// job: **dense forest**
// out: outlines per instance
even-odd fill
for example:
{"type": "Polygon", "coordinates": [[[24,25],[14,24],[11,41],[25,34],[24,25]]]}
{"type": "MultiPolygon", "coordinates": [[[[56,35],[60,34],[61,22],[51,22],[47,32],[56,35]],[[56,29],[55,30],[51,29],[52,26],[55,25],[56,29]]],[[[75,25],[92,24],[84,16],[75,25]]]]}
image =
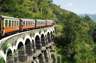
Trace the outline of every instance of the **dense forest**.
{"type": "Polygon", "coordinates": [[[55,33],[57,34],[54,34],[55,36],[56,49],[56,53],[62,56],[62,63],[96,63],[96,49],[95,51],[96,45],[94,41],[93,40],[92,35],[94,28],[95,30],[96,24],[96,23],[90,19],[90,17],[86,15],[87,16],[79,16],[74,13],[61,8],[55,4],[54,5],[52,0],[0,0],[0,15],[12,16],[17,17],[29,18],[40,19],[52,19],[56,21],[56,25],[55,27],[56,31],[55,33]]]}

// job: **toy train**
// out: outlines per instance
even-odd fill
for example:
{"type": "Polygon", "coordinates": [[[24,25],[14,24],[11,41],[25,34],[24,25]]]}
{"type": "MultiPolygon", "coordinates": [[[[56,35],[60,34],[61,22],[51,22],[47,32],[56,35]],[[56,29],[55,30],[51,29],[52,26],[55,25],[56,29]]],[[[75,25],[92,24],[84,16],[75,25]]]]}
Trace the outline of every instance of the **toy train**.
{"type": "Polygon", "coordinates": [[[19,31],[29,30],[34,29],[45,27],[53,26],[55,24],[53,20],[47,20],[33,19],[29,19],[21,18],[17,18],[5,16],[0,16],[0,37],[1,37],[7,34],[12,33],[19,31]]]}

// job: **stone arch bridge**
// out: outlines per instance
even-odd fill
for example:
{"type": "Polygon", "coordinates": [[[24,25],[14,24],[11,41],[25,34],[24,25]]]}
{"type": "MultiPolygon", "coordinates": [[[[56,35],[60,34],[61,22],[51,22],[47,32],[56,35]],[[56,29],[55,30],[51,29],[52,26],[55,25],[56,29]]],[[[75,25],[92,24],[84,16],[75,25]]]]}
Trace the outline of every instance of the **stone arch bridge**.
{"type": "Polygon", "coordinates": [[[1,60],[5,63],[56,63],[56,59],[55,55],[56,56],[54,52],[55,51],[54,48],[54,39],[53,41],[54,35],[54,26],[50,26],[52,27],[49,27],[37,29],[32,30],[19,33],[6,37],[0,40],[0,58],[2,58],[5,60],[1,60]]]}

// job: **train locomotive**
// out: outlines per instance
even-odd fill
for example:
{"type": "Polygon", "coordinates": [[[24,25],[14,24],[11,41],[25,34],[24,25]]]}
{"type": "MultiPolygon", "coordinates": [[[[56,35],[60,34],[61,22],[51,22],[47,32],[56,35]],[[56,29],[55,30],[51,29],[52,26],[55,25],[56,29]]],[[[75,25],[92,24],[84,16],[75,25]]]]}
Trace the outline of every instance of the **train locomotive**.
{"type": "Polygon", "coordinates": [[[21,32],[22,31],[35,29],[40,28],[52,26],[54,25],[54,21],[52,20],[48,20],[34,19],[29,19],[21,18],[17,18],[5,16],[0,16],[0,37],[4,37],[3,36],[17,32],[21,32]]]}

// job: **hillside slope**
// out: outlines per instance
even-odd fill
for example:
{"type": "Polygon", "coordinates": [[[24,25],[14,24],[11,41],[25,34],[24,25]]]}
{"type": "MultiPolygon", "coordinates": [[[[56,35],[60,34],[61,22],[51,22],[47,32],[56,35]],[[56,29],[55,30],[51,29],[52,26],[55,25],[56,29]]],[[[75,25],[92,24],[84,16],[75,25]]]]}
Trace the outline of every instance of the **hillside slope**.
{"type": "Polygon", "coordinates": [[[96,24],[87,16],[83,17],[80,17],[74,13],[60,8],[60,7],[52,3],[52,0],[0,0],[0,15],[4,15],[18,17],[28,18],[45,19],[53,19],[57,22],[56,27],[55,41],[57,48],[56,47],[57,54],[58,54],[62,55],[63,61],[62,59],[62,63],[66,62],[67,63],[96,63],[96,53],[95,49],[96,47],[95,43],[92,38],[92,34],[93,30],[94,29],[96,24]]]}

